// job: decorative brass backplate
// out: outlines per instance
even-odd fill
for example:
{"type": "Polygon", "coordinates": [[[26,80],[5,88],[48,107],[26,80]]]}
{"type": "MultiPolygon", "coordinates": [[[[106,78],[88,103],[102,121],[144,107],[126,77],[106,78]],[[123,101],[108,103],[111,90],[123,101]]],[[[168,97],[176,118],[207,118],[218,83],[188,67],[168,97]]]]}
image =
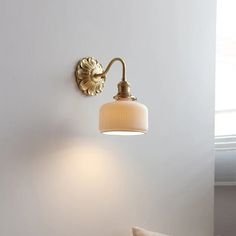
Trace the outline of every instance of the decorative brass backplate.
{"type": "Polygon", "coordinates": [[[76,67],[75,74],[77,84],[80,90],[86,95],[90,96],[94,96],[103,91],[105,79],[105,76],[96,76],[94,75],[99,75],[103,73],[104,71],[102,66],[95,58],[91,57],[87,57],[79,61],[76,67]]]}

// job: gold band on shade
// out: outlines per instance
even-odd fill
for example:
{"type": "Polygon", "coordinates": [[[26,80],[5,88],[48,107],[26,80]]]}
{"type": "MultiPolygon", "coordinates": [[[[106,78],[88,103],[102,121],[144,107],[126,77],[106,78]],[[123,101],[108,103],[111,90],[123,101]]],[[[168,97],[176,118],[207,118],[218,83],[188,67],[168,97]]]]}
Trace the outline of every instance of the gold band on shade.
{"type": "Polygon", "coordinates": [[[145,134],[148,130],[148,110],[146,106],[142,104],[132,100],[128,99],[122,99],[105,104],[100,108],[100,117],[99,126],[100,132],[104,134],[119,135],[136,135],[145,134]]]}

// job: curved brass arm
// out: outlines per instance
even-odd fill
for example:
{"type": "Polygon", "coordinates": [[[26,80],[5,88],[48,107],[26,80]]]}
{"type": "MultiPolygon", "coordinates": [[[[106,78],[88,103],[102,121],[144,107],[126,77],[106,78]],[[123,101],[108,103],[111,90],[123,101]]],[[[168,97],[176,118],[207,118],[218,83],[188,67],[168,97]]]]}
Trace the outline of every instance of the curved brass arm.
{"type": "Polygon", "coordinates": [[[130,86],[126,79],[126,66],[124,60],[118,57],[111,60],[107,66],[105,70],[104,71],[101,65],[95,58],[91,57],[86,57],[88,58],[84,58],[79,61],[76,67],[75,73],[76,81],[78,85],[80,90],[85,94],[89,96],[94,96],[99,93],[103,91],[106,76],[114,62],[117,61],[121,62],[122,66],[122,79],[123,80],[118,83],[118,92],[116,96],[114,97],[116,100],[123,99],[127,99],[136,100],[136,99],[133,95],[132,97],[130,90],[130,86]]]}
{"type": "Polygon", "coordinates": [[[122,66],[122,81],[126,81],[126,66],[124,60],[121,58],[115,58],[111,60],[107,66],[103,73],[93,75],[96,77],[105,77],[108,72],[110,69],[112,65],[115,61],[117,61],[121,62],[122,66]]]}

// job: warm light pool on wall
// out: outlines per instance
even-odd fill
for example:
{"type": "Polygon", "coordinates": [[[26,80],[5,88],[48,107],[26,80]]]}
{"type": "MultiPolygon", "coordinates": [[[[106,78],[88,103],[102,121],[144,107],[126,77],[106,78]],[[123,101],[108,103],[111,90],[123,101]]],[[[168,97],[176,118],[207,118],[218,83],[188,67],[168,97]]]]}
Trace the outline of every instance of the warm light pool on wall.
{"type": "Polygon", "coordinates": [[[147,133],[148,129],[148,110],[146,106],[142,104],[137,102],[135,97],[131,95],[130,89],[130,85],[126,79],[126,67],[124,61],[120,58],[115,58],[110,61],[105,70],[104,70],[102,66],[95,58],[91,57],[87,57],[79,61],[76,67],[75,74],[77,84],[79,88],[85,95],[90,96],[94,96],[103,91],[106,76],[110,68],[115,61],[121,62],[122,66],[122,80],[118,84],[118,93],[114,96],[115,102],[107,103],[101,106],[100,111],[100,117],[99,126],[100,132],[104,134],[117,135],[138,135],[147,133]]]}

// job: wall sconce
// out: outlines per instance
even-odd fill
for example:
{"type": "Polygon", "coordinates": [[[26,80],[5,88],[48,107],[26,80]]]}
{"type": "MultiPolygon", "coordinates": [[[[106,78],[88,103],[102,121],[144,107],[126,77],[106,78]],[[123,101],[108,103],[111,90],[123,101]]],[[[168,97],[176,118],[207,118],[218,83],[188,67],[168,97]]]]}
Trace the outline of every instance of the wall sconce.
{"type": "Polygon", "coordinates": [[[118,84],[118,93],[113,97],[116,101],[102,105],[100,109],[100,117],[99,126],[100,132],[104,134],[117,135],[138,135],[147,133],[148,129],[148,110],[146,106],[142,104],[137,102],[135,97],[131,95],[130,89],[130,85],[126,79],[126,67],[124,61],[120,58],[115,58],[110,61],[105,70],[104,70],[102,66],[96,59],[91,57],[87,57],[79,61],[76,67],[75,74],[77,84],[79,88],[85,95],[90,96],[94,96],[103,91],[106,76],[112,65],[115,61],[121,62],[122,66],[122,80],[118,84]]]}

